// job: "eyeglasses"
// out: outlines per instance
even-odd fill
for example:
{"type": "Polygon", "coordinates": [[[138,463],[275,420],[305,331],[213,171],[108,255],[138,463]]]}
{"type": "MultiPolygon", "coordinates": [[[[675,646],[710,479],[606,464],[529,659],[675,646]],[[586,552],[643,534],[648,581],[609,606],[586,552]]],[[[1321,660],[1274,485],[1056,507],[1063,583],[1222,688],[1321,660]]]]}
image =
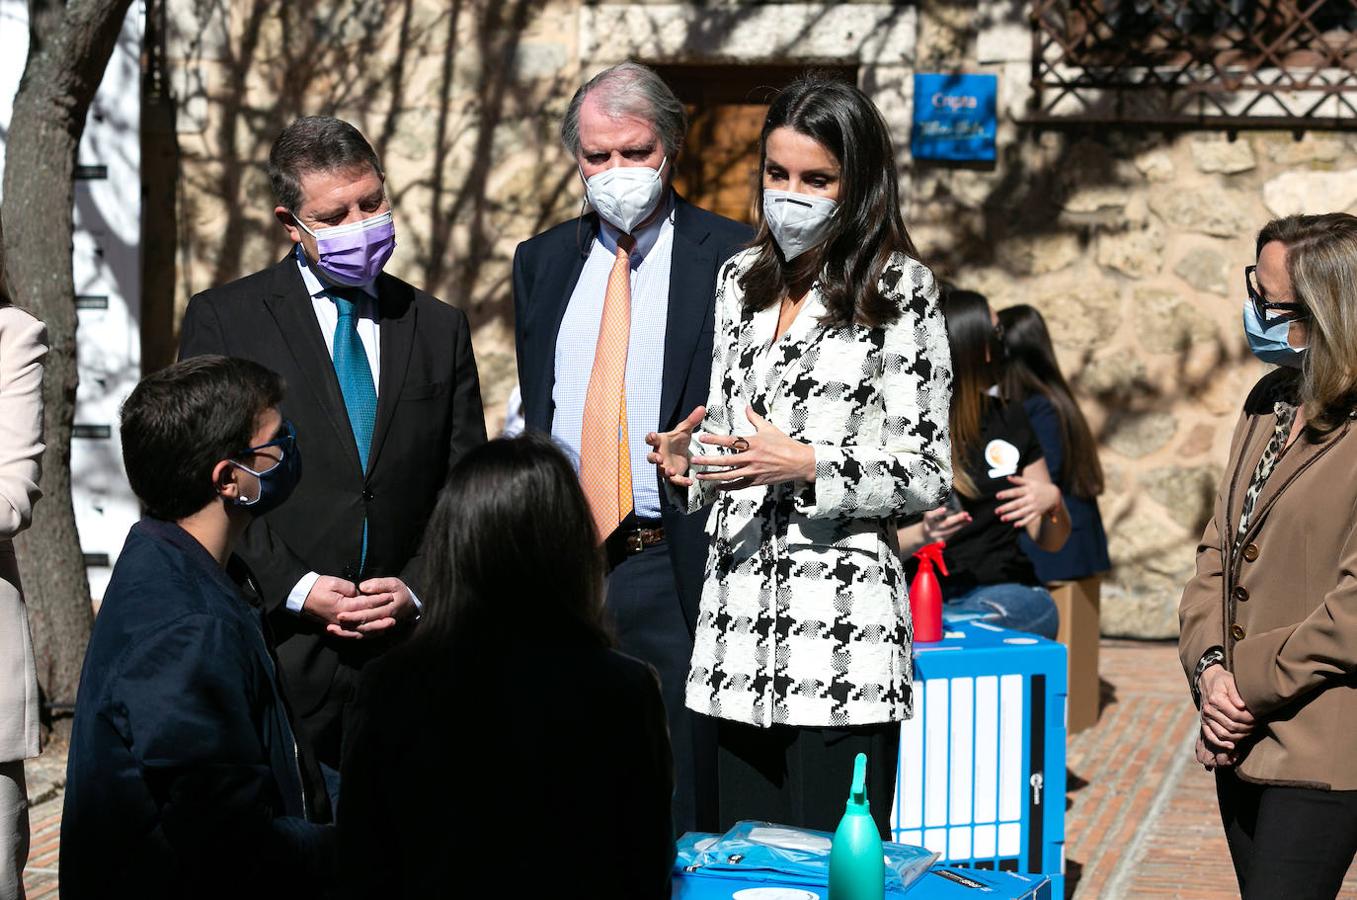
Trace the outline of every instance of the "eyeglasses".
{"type": "Polygon", "coordinates": [[[271,471],[279,465],[291,454],[295,453],[296,436],[295,429],[291,422],[287,420],[283,420],[279,436],[268,442],[254,447],[250,447],[231,455],[237,457],[241,457],[253,455],[262,455],[271,460],[272,464],[262,469],[256,470],[241,463],[234,464],[257,477],[271,471]],[[262,452],[275,447],[279,448],[280,454],[276,460],[262,452]]]}
{"type": "Polygon", "coordinates": [[[1265,325],[1304,319],[1308,314],[1304,304],[1297,302],[1272,302],[1265,299],[1258,284],[1255,264],[1245,267],[1245,276],[1247,292],[1260,321],[1265,325]]]}

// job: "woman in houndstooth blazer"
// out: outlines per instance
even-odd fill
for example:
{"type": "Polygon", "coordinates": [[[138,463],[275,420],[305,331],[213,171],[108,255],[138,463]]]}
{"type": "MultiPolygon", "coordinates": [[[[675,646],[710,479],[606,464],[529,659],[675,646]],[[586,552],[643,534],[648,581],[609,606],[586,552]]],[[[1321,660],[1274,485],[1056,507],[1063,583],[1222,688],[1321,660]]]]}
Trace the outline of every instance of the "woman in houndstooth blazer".
{"type": "Polygon", "coordinates": [[[882,117],[859,90],[842,82],[809,78],[790,86],[771,106],[761,139],[763,182],[760,229],[750,248],[727,263],[718,282],[710,399],[674,431],[648,437],[678,504],[693,512],[714,503],[706,577],[687,687],[687,706],[718,719],[721,827],[747,817],[830,830],[840,815],[856,752],[869,752],[869,788],[881,833],[887,834],[900,722],[911,714],[911,634],[906,589],[892,525],[897,516],[933,508],[948,494],[951,477],[947,423],[951,381],[948,347],[934,280],[915,252],[899,214],[893,152],[882,117]]]}

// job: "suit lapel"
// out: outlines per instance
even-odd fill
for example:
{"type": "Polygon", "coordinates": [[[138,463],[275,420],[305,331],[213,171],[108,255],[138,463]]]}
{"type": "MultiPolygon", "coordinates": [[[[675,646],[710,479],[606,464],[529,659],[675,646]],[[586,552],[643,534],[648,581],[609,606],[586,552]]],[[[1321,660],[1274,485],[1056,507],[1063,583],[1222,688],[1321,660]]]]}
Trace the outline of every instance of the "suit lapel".
{"type": "Polygon", "coordinates": [[[556,348],[560,326],[585,264],[592,249],[597,221],[591,215],[582,219],[582,235],[578,245],[572,243],[547,262],[548,270],[537,282],[541,286],[541,295],[533,298],[535,302],[540,302],[543,331],[546,339],[539,348],[540,358],[535,360],[538,389],[534,395],[539,399],[532,409],[525,409],[525,419],[529,425],[548,432],[552,428],[556,348]]]}
{"type": "Polygon", "coordinates": [[[417,313],[412,288],[384,273],[377,281],[380,355],[380,378],[377,413],[369,456],[369,474],[374,469],[405,383],[414,337],[417,313]]]}
{"type": "MultiPolygon", "coordinates": [[[[1353,420],[1349,419],[1337,430],[1316,443],[1311,443],[1302,435],[1286,450],[1265,482],[1256,502],[1245,537],[1250,539],[1257,531],[1268,512],[1288,486],[1301,474],[1342,440],[1350,429],[1353,420]]],[[[1275,419],[1270,420],[1275,426],[1275,419]]]]}
{"type": "Polygon", "coordinates": [[[351,450],[354,466],[358,465],[359,456],[333,365],[307,292],[291,256],[276,270],[272,293],[265,302],[304,380],[306,388],[312,393],[342,443],[351,450]]]}
{"type": "Polygon", "coordinates": [[[690,410],[677,410],[704,324],[711,318],[717,260],[707,243],[710,231],[693,224],[690,204],[675,196],[675,217],[667,313],[659,422],[655,426],[662,429],[680,413],[687,415],[690,410]]]}
{"type": "MultiPolygon", "coordinates": [[[[755,402],[765,417],[771,408],[783,383],[791,372],[799,368],[806,359],[808,353],[825,331],[820,319],[825,311],[819,297],[818,288],[812,288],[810,296],[786,332],[768,351],[772,355],[769,367],[751,402],[755,402]]],[[[779,306],[775,304],[756,315],[753,331],[757,346],[765,346],[775,332],[780,313],[779,306]]]]}

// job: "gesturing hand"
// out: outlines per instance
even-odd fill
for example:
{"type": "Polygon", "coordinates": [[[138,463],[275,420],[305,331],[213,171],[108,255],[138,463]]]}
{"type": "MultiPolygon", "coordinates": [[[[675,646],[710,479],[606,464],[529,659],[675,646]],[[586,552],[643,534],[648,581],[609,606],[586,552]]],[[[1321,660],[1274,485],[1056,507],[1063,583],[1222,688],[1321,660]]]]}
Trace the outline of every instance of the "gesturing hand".
{"type": "Polygon", "coordinates": [[[1007,479],[1016,486],[996,493],[996,499],[1004,502],[994,510],[1002,521],[1009,522],[1016,528],[1024,528],[1044,515],[1053,511],[1061,504],[1061,491],[1054,483],[1013,475],[1007,479]]]}
{"type": "Polygon", "coordinates": [[[1238,691],[1233,674],[1220,665],[1213,665],[1205,669],[1199,679],[1199,688],[1202,702],[1200,715],[1203,735],[1219,747],[1233,752],[1238,744],[1256,729],[1256,719],[1246,706],[1238,691]]]}
{"type": "Polygon", "coordinates": [[[953,512],[946,506],[942,506],[924,513],[922,519],[922,529],[924,544],[946,541],[971,522],[972,516],[964,510],[953,512]]]}
{"type": "Polygon", "coordinates": [[[752,437],[700,434],[700,443],[736,450],[734,454],[694,456],[691,463],[698,466],[717,467],[717,470],[697,474],[699,480],[715,482],[719,491],[736,490],[755,485],[768,485],[797,481],[810,483],[815,481],[815,454],[812,446],[792,439],[755,412],[752,407],[747,407],[747,417],[756,432],[752,437]]]}
{"type": "Polygon", "coordinates": [[[652,432],[646,435],[645,442],[655,450],[647,455],[647,460],[661,469],[664,476],[675,486],[686,488],[693,483],[688,474],[691,464],[691,436],[705,418],[706,406],[699,406],[673,430],[661,433],[652,432]]]}

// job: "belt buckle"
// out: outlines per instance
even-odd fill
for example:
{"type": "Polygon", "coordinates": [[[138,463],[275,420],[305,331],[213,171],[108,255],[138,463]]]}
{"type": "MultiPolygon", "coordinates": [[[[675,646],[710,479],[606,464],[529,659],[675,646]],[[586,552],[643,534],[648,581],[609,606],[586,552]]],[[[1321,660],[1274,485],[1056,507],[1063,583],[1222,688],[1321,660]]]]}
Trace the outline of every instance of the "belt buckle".
{"type": "Polygon", "coordinates": [[[645,546],[641,530],[636,530],[626,534],[626,547],[629,554],[636,554],[642,552],[645,546]]]}

